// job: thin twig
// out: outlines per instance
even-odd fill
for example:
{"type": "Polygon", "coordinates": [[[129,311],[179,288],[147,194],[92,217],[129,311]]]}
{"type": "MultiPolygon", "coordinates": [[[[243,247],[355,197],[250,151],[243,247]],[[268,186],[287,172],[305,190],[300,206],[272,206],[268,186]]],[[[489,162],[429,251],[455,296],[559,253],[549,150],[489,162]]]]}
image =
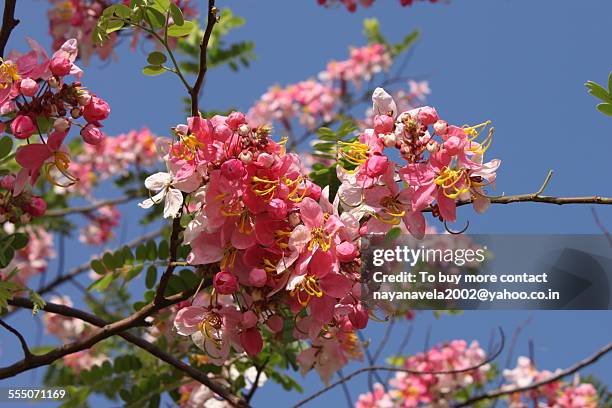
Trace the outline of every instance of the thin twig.
{"type": "Polygon", "coordinates": [[[33,355],[32,354],[23,335],[17,330],[7,323],[4,320],[0,319],[0,325],[4,327],[7,330],[14,334],[18,339],[21,345],[22,350],[23,350],[25,362],[31,359],[33,355]]]}
{"type": "Polygon", "coordinates": [[[191,101],[191,116],[199,116],[199,97],[205,78],[206,73],[208,68],[207,63],[207,49],[214,26],[217,21],[217,9],[215,6],[215,0],[208,0],[208,10],[207,24],[200,47],[200,53],[199,70],[194,84],[190,91],[191,101]]]}
{"type": "Polygon", "coordinates": [[[180,223],[180,217],[178,217],[173,220],[172,229],[170,240],[169,257],[167,266],[160,280],[154,300],[155,303],[161,303],[164,299],[164,293],[175,268],[177,267],[176,261],[178,254],[178,249],[180,245],[179,235],[182,230],[180,223]]]}
{"type": "MultiPolygon", "coordinates": [[[[235,407],[249,407],[246,403],[230,393],[225,387],[213,381],[202,371],[192,367],[189,365],[165,352],[153,344],[139,337],[123,331],[115,333],[127,341],[139,347],[169,364],[173,366],[195,380],[208,387],[235,407]]],[[[114,325],[84,311],[59,304],[47,303],[43,308],[46,312],[53,313],[68,317],[79,319],[99,328],[104,329],[114,325]]],[[[8,302],[14,306],[32,309],[34,304],[29,300],[24,298],[14,298],[8,302]]],[[[65,348],[71,345],[65,345],[61,349],[65,348]]],[[[178,296],[173,301],[179,300],[178,296]]]]}
{"type": "Polygon", "coordinates": [[[101,200],[89,205],[84,206],[64,208],[64,209],[51,210],[45,213],[43,217],[61,217],[72,214],[83,213],[88,213],[103,207],[111,205],[123,204],[140,196],[139,192],[135,192],[121,197],[111,199],[101,200]]]}
{"type": "Polygon", "coordinates": [[[435,375],[458,374],[475,370],[495,360],[501,353],[504,347],[505,339],[503,330],[500,326],[499,330],[501,339],[499,348],[496,352],[485,359],[480,363],[463,369],[436,371],[421,371],[395,367],[383,366],[375,366],[365,367],[357,370],[335,382],[325,387],[317,392],[302,400],[293,406],[293,408],[297,408],[319,397],[325,393],[340,385],[365,372],[376,371],[401,372],[416,375],[435,375]]]}
{"type": "Polygon", "coordinates": [[[248,394],[246,395],[245,400],[249,404],[258,389],[261,375],[264,371],[269,361],[268,357],[261,366],[257,367],[256,366],[257,372],[254,381],[248,394]]]}
{"type": "Polygon", "coordinates": [[[5,0],[3,15],[2,26],[0,29],[0,58],[4,58],[5,49],[11,34],[12,30],[18,25],[20,21],[14,17],[15,14],[16,0],[5,0]]]}
{"type": "Polygon", "coordinates": [[[600,219],[597,212],[595,208],[592,207],[591,210],[596,224],[600,229],[607,239],[610,245],[612,246],[612,236],[600,219]]]}
{"type": "Polygon", "coordinates": [[[476,403],[485,400],[496,399],[508,395],[527,392],[559,380],[565,377],[573,374],[597,361],[606,354],[612,350],[612,343],[610,343],[605,346],[589,357],[564,370],[562,370],[551,376],[543,380],[536,382],[524,387],[502,388],[488,392],[472,398],[455,406],[455,408],[471,407],[476,403]]]}

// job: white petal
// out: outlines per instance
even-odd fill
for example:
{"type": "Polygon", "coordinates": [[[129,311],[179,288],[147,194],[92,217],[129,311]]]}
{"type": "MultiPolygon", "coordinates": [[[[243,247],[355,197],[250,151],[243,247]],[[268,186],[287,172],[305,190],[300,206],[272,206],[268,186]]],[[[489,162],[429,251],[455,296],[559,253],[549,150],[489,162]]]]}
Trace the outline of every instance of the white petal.
{"type": "Polygon", "coordinates": [[[163,214],[164,218],[173,218],[177,217],[180,210],[182,206],[183,200],[182,192],[176,189],[170,188],[166,197],[163,214]]]}
{"type": "Polygon", "coordinates": [[[384,115],[390,113],[395,117],[398,114],[396,104],[391,95],[387,93],[384,89],[379,87],[375,89],[372,96],[373,106],[373,110],[375,114],[380,115],[384,115]]]}
{"type": "Polygon", "coordinates": [[[140,207],[146,209],[152,207],[153,205],[161,203],[164,198],[166,194],[166,189],[162,189],[162,190],[152,197],[138,204],[139,206],[140,207]]]}
{"type": "Polygon", "coordinates": [[[164,189],[172,182],[172,176],[168,173],[163,172],[159,172],[149,176],[145,180],[145,187],[150,190],[157,191],[164,189]]]}

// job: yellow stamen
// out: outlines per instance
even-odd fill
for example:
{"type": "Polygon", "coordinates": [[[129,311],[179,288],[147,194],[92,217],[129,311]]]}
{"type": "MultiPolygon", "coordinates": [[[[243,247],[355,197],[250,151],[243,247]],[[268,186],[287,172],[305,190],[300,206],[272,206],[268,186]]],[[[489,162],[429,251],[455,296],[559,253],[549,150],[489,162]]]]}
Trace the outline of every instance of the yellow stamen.
{"type": "Polygon", "coordinates": [[[324,231],[322,227],[320,227],[311,229],[311,240],[308,247],[309,250],[312,251],[315,249],[315,245],[318,245],[323,251],[327,251],[331,248],[332,238],[324,231]]]}
{"type": "Polygon", "coordinates": [[[351,164],[358,166],[366,162],[368,158],[369,148],[367,145],[362,143],[358,141],[348,142],[339,141],[338,143],[339,147],[338,151],[341,157],[351,164]]]}
{"type": "Polygon", "coordinates": [[[65,188],[73,185],[80,180],[75,176],[68,171],[68,168],[70,164],[70,158],[68,154],[62,151],[55,151],[53,154],[53,162],[47,162],[44,166],[43,172],[46,179],[51,183],[56,186],[65,188]],[[65,177],[70,181],[66,185],[61,183],[51,175],[51,169],[55,169],[61,173],[65,177]]]}
{"type": "Polygon", "coordinates": [[[5,61],[0,58],[0,89],[5,89],[11,86],[15,82],[21,79],[18,73],[18,70],[16,65],[9,61],[5,61]]]}
{"type": "Polygon", "coordinates": [[[233,247],[225,247],[223,251],[223,255],[221,260],[220,263],[221,270],[225,270],[229,267],[233,267],[234,265],[237,254],[237,249],[233,247]]]}
{"type": "Polygon", "coordinates": [[[456,170],[445,167],[434,181],[436,185],[442,187],[443,194],[450,199],[454,199],[462,194],[470,191],[472,184],[472,180],[467,175],[467,169],[462,169],[456,170]]]}
{"type": "Polygon", "coordinates": [[[297,297],[298,302],[304,307],[306,307],[313,296],[320,298],[322,297],[324,293],[319,284],[318,278],[314,276],[308,275],[293,289],[291,290],[290,295],[293,297],[297,297]]]}
{"type": "Polygon", "coordinates": [[[220,347],[222,339],[220,331],[222,327],[222,317],[218,314],[214,312],[208,312],[203,321],[199,323],[198,327],[200,332],[209,339],[214,342],[217,347],[220,347]]]}

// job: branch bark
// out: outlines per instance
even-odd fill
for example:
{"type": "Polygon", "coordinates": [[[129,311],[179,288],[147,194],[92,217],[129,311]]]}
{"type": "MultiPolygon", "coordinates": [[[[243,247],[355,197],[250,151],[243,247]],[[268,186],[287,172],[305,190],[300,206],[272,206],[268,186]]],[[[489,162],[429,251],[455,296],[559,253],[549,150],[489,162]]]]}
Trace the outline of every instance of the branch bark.
{"type": "Polygon", "coordinates": [[[0,57],[3,58],[5,53],[5,49],[11,34],[12,30],[21,22],[14,17],[15,14],[16,0],[5,0],[3,15],[2,26],[0,30],[0,57]]]}
{"type": "Polygon", "coordinates": [[[139,192],[134,192],[124,196],[116,198],[104,200],[99,201],[89,205],[74,207],[65,208],[63,209],[51,210],[45,213],[43,217],[60,217],[72,214],[85,213],[91,212],[104,206],[122,204],[130,201],[140,196],[139,192]]]}
{"type": "Polygon", "coordinates": [[[217,9],[215,6],[215,0],[208,0],[208,11],[207,24],[200,48],[200,58],[199,65],[200,63],[198,74],[195,82],[190,92],[191,100],[191,116],[199,116],[199,97],[205,78],[208,66],[207,65],[207,49],[214,26],[217,21],[217,9]]]}
{"type": "MultiPolygon", "coordinates": [[[[153,344],[139,337],[127,332],[119,332],[118,335],[127,341],[146,351],[183,372],[188,376],[206,386],[219,395],[235,407],[249,407],[246,403],[232,393],[223,386],[208,378],[205,373],[189,365],[165,352],[153,344]]],[[[75,318],[86,322],[100,328],[108,326],[108,322],[84,311],[70,307],[51,303],[47,303],[43,308],[46,312],[58,314],[67,317],[75,318]]],[[[14,306],[30,309],[34,306],[30,300],[23,298],[14,298],[8,302],[14,306]]]]}
{"type": "Polygon", "coordinates": [[[33,356],[29,348],[25,339],[21,333],[17,330],[7,323],[0,319],[0,325],[13,334],[17,337],[19,341],[24,354],[24,358],[26,361],[30,359],[33,356]]]}
{"type": "Polygon", "coordinates": [[[610,343],[605,346],[589,357],[564,370],[557,373],[544,380],[534,383],[524,387],[502,388],[477,396],[457,405],[453,406],[456,408],[471,407],[477,402],[492,399],[497,399],[504,396],[513,394],[526,392],[554,382],[575,373],[584,368],[596,362],[606,354],[612,350],[612,343],[610,343]]]}

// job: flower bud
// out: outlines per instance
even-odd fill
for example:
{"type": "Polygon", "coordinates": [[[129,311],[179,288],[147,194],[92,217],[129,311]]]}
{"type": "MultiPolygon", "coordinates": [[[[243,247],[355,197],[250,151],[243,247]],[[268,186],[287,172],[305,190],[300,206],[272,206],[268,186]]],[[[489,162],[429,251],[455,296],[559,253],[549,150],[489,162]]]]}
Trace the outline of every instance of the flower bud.
{"type": "Polygon", "coordinates": [[[366,328],[369,318],[369,314],[368,312],[361,303],[357,303],[352,309],[349,313],[348,317],[354,328],[358,330],[366,328]]]}
{"type": "Polygon", "coordinates": [[[65,76],[69,74],[72,68],[72,63],[69,59],[62,57],[54,57],[51,61],[49,67],[51,72],[55,75],[59,77],[65,76]]]}
{"type": "Polygon", "coordinates": [[[436,133],[437,134],[441,136],[446,134],[448,130],[448,124],[446,121],[442,120],[438,120],[433,126],[436,133]]]}
{"type": "Polygon", "coordinates": [[[338,260],[342,262],[350,262],[354,260],[357,255],[357,250],[356,246],[352,243],[347,241],[345,241],[340,244],[336,246],[336,249],[338,260]]]}
{"type": "Polygon", "coordinates": [[[82,106],[85,106],[89,104],[92,98],[91,94],[89,92],[85,91],[80,91],[78,96],[77,99],[78,104],[82,106]]]}
{"type": "Polygon", "coordinates": [[[5,176],[0,179],[0,187],[7,190],[11,190],[14,188],[15,182],[15,176],[11,174],[5,176]]]}
{"type": "Polygon", "coordinates": [[[375,134],[379,135],[380,134],[384,134],[392,132],[394,127],[394,120],[390,116],[386,115],[376,115],[374,118],[374,128],[375,134]]]}
{"type": "Polygon", "coordinates": [[[383,143],[386,147],[394,147],[396,144],[397,138],[395,134],[393,133],[389,133],[385,134],[379,135],[383,143]]]}
{"type": "Polygon", "coordinates": [[[248,329],[252,328],[256,326],[258,321],[257,315],[253,312],[253,311],[249,310],[242,314],[241,322],[243,327],[246,329],[248,329]]]}
{"type": "Polygon", "coordinates": [[[397,109],[396,104],[393,99],[391,95],[387,93],[384,89],[379,87],[375,89],[372,96],[373,108],[374,113],[380,115],[388,115],[390,114],[394,116],[397,114],[397,109]]]}
{"type": "Polygon", "coordinates": [[[92,124],[88,124],[81,130],[80,134],[84,141],[89,144],[94,145],[98,145],[103,141],[105,137],[101,130],[97,127],[92,124]]]}
{"type": "Polygon", "coordinates": [[[63,118],[58,118],[54,121],[53,125],[54,129],[60,132],[65,132],[70,128],[71,124],[67,119],[63,118]]]}
{"type": "Polygon", "coordinates": [[[238,131],[239,135],[242,136],[248,136],[250,132],[250,129],[248,125],[244,124],[243,124],[239,126],[238,131]]]}
{"type": "Polygon", "coordinates": [[[438,151],[439,151],[440,146],[438,142],[434,141],[427,143],[426,149],[431,153],[435,153],[438,151]]]}
{"type": "Polygon", "coordinates": [[[15,117],[11,123],[11,129],[15,137],[19,139],[27,139],[36,131],[36,127],[33,121],[29,116],[23,115],[19,115],[15,117]]]}
{"type": "Polygon", "coordinates": [[[256,268],[257,269],[252,269],[249,274],[249,284],[255,287],[262,287],[266,285],[267,281],[267,274],[265,270],[264,269],[256,268]]]}
{"type": "Polygon", "coordinates": [[[417,114],[417,120],[421,122],[423,125],[427,126],[432,125],[437,122],[439,118],[435,108],[430,107],[426,105],[425,107],[419,108],[417,114]]]}
{"type": "Polygon", "coordinates": [[[242,162],[246,164],[250,163],[253,159],[253,154],[249,151],[242,151],[239,155],[238,157],[242,162]]]}
{"type": "Polygon", "coordinates": [[[270,168],[274,163],[274,156],[271,155],[267,153],[260,153],[257,159],[257,164],[262,167],[266,168],[270,168]]]}
{"type": "Polygon", "coordinates": [[[283,319],[278,315],[274,315],[270,317],[267,319],[266,324],[271,331],[275,333],[282,331],[284,324],[283,319]]]}
{"type": "Polygon", "coordinates": [[[236,292],[238,288],[238,282],[236,277],[229,272],[225,271],[221,271],[216,274],[213,280],[213,285],[215,289],[219,294],[228,295],[232,294],[236,292]]]}
{"type": "Polygon", "coordinates": [[[42,198],[37,196],[33,196],[30,201],[30,202],[26,204],[24,210],[29,214],[34,217],[38,217],[44,215],[47,208],[47,204],[42,198]]]}
{"type": "Polygon", "coordinates": [[[388,167],[388,159],[386,156],[378,155],[374,155],[367,160],[365,164],[366,168],[366,174],[370,177],[376,177],[380,176],[386,172],[388,167]]]}
{"type": "Polygon", "coordinates": [[[226,142],[233,134],[232,130],[226,125],[224,124],[219,124],[215,126],[214,127],[214,135],[215,139],[220,141],[222,142],[226,142]]]}
{"type": "Polygon", "coordinates": [[[84,118],[89,122],[95,122],[106,119],[109,115],[110,111],[110,108],[107,102],[100,98],[93,96],[90,101],[84,108],[83,113],[84,118]]]}
{"type": "Polygon", "coordinates": [[[258,354],[262,350],[263,346],[263,339],[260,332],[255,328],[251,328],[243,331],[240,335],[240,343],[243,348],[247,354],[252,357],[258,354]]]}
{"type": "Polygon", "coordinates": [[[226,179],[231,180],[241,179],[246,173],[246,170],[243,163],[237,159],[231,159],[224,162],[221,166],[221,173],[226,179]]]}
{"type": "Polygon", "coordinates": [[[35,95],[39,88],[39,87],[36,81],[30,78],[25,78],[20,81],[19,86],[20,92],[25,96],[31,97],[35,95]]]}
{"type": "Polygon", "coordinates": [[[292,228],[300,224],[301,220],[299,214],[297,213],[291,213],[289,216],[289,222],[292,228]]]}
{"type": "Polygon", "coordinates": [[[246,123],[246,117],[243,113],[239,112],[233,112],[227,117],[226,122],[227,126],[228,125],[231,130],[236,131],[241,125],[246,123]]]}
{"type": "Polygon", "coordinates": [[[287,206],[284,200],[277,198],[273,198],[269,203],[268,209],[268,213],[272,219],[277,220],[282,220],[286,218],[287,214],[287,206]]]}

